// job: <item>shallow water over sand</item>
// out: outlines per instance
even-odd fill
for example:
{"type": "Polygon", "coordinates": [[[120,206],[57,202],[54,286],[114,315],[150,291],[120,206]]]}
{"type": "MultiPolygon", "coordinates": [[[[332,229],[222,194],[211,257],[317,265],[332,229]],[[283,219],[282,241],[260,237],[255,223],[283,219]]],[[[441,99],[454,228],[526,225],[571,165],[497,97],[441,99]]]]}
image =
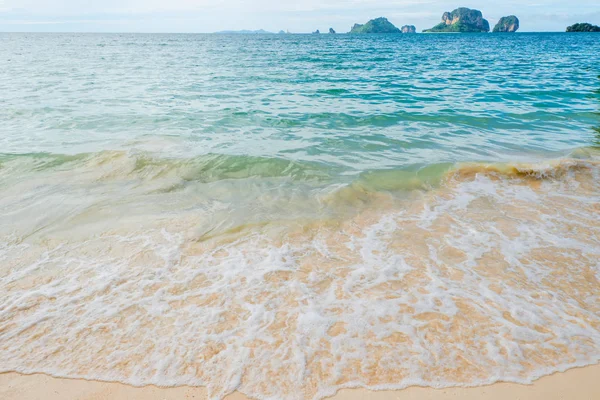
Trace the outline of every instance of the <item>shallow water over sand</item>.
{"type": "Polygon", "coordinates": [[[1,35],[0,47],[9,57],[0,61],[0,102],[0,213],[0,370],[115,381],[136,385],[207,385],[211,398],[219,399],[235,390],[260,399],[320,399],[343,387],[470,386],[500,381],[529,382],[545,374],[600,361],[600,171],[597,60],[599,43],[584,35],[502,35],[336,38],[166,35],[1,35]],[[464,53],[460,61],[452,57],[452,48],[464,53]]]}
{"type": "MultiPolygon", "coordinates": [[[[596,362],[600,357],[600,264],[600,163],[595,150],[581,150],[578,158],[556,160],[543,165],[461,165],[444,172],[436,188],[373,192],[355,183],[312,198],[296,196],[286,199],[286,211],[301,210],[305,216],[267,220],[213,227],[221,206],[198,201],[194,193],[210,186],[211,193],[230,190],[229,184],[196,181],[189,187],[166,191],[115,166],[114,158],[102,175],[91,161],[72,161],[89,170],[60,189],[60,221],[41,221],[36,213],[3,216],[4,240],[0,249],[2,285],[5,292],[0,319],[0,363],[3,369],[142,384],[175,385],[206,385],[216,399],[236,389],[256,398],[320,398],[342,387],[399,388],[414,384],[435,386],[483,384],[500,380],[526,382],[553,371],[596,362]],[[110,208],[88,207],[84,213],[66,206],[94,194],[94,186],[120,186],[133,179],[129,195],[110,208]],[[351,203],[353,212],[327,213],[313,209],[317,203],[344,210],[351,203]],[[31,230],[32,224],[44,224],[45,229],[31,230]],[[142,185],[147,193],[136,193],[142,185]],[[17,217],[22,224],[10,224],[17,217]]],[[[263,186],[243,184],[248,210],[256,195],[264,206],[278,203],[263,186]]],[[[36,200],[18,198],[2,200],[3,210],[31,201],[33,210],[36,200]]],[[[63,173],[69,162],[44,173],[40,179],[47,182],[63,173]]],[[[169,181],[168,175],[142,174],[157,181],[169,181]]],[[[19,185],[39,187],[41,182],[27,180],[19,185]]],[[[52,195],[43,194],[52,210],[52,195]]],[[[22,186],[16,193],[28,193],[22,186]]]]}

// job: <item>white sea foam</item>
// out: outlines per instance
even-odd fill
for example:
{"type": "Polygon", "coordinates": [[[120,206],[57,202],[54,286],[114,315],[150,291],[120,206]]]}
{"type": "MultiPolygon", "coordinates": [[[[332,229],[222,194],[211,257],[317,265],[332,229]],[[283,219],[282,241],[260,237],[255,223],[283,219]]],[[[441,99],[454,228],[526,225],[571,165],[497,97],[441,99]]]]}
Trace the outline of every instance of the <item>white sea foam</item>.
{"type": "Polygon", "coordinates": [[[97,227],[86,234],[85,226],[79,226],[75,235],[61,231],[26,238],[6,235],[0,242],[0,289],[0,370],[116,381],[137,385],[204,385],[215,400],[237,390],[259,399],[319,399],[345,387],[388,389],[417,385],[437,387],[480,385],[500,380],[527,383],[543,375],[600,361],[600,221],[599,216],[600,192],[597,167],[578,164],[556,177],[549,173],[508,175],[483,169],[471,175],[459,171],[450,176],[444,187],[383,207],[367,207],[353,216],[332,221],[282,222],[248,226],[209,237],[195,230],[206,219],[188,214],[125,216],[105,231],[97,227]]]}

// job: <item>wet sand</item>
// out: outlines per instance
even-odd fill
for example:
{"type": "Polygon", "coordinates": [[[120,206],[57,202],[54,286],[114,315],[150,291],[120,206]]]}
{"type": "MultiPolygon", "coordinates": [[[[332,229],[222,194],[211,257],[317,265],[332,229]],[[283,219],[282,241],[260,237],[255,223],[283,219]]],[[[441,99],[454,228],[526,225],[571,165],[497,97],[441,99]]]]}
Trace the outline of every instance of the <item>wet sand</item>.
{"type": "MultiPolygon", "coordinates": [[[[595,400],[600,398],[600,364],[587,367],[578,368],[544,377],[529,385],[502,383],[472,388],[457,388],[437,389],[413,387],[399,391],[342,390],[332,399],[339,400],[444,400],[449,399],[478,400],[537,400],[595,400]]],[[[155,400],[206,399],[206,389],[197,387],[160,388],[152,386],[138,388],[118,383],[110,383],[72,379],[60,379],[41,374],[29,375],[14,373],[0,374],[0,398],[7,400],[115,400],[155,400]]],[[[237,392],[225,398],[229,400],[244,400],[249,398],[237,392]]]]}
{"type": "Polygon", "coordinates": [[[355,188],[334,195],[353,202],[366,196],[365,204],[349,217],[280,221],[269,217],[269,224],[235,223],[235,228],[196,235],[203,219],[183,211],[174,214],[168,200],[180,199],[187,210],[187,197],[154,195],[142,202],[169,210],[168,217],[137,207],[143,214],[123,218],[121,213],[106,218],[103,210],[93,209],[54,226],[51,232],[36,237],[19,231],[0,249],[0,292],[7,293],[0,301],[0,366],[2,371],[42,372],[58,376],[122,382],[135,385],[206,386],[211,398],[220,398],[236,390],[258,399],[322,399],[341,388],[400,389],[413,385],[436,387],[459,385],[481,386],[502,380],[527,384],[559,370],[600,363],[600,278],[597,261],[600,257],[600,162],[572,159],[532,165],[465,165],[448,172],[440,188],[397,196],[355,188]]]}

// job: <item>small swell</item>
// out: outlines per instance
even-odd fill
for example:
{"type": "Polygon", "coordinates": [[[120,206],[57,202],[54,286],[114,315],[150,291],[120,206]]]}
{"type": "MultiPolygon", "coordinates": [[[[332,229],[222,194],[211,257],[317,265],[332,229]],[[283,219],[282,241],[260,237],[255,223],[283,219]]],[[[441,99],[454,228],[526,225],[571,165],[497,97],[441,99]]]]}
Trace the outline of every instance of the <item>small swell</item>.
{"type": "Polygon", "coordinates": [[[466,180],[471,179],[479,174],[490,175],[507,178],[520,178],[537,180],[550,179],[562,179],[572,174],[580,172],[589,172],[596,170],[600,167],[600,161],[596,160],[563,159],[544,163],[532,164],[523,163],[517,164],[463,164],[450,172],[450,179],[466,180]]]}

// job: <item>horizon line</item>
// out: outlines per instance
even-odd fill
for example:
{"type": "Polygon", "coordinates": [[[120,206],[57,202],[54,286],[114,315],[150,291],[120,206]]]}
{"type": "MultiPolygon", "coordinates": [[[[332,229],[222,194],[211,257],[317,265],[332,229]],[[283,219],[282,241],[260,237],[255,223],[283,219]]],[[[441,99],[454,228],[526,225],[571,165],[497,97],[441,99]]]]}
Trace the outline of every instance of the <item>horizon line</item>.
{"type": "MultiPolygon", "coordinates": [[[[241,30],[228,30],[211,32],[153,31],[8,31],[0,30],[0,34],[5,33],[10,33],[15,34],[19,33],[26,34],[196,34],[229,35],[257,36],[264,35],[284,36],[289,35],[333,36],[340,35],[350,35],[350,32],[336,32],[334,35],[324,31],[318,34],[311,32],[287,32],[283,33],[267,31],[263,32],[253,32],[262,30],[260,29],[255,30],[249,29],[243,29],[241,30]]],[[[538,31],[497,32],[429,32],[401,33],[369,33],[351,34],[355,36],[394,35],[405,36],[409,36],[419,34],[467,35],[492,34],[513,34],[536,33],[597,33],[595,32],[571,32],[551,30],[545,31],[538,31]]]]}

